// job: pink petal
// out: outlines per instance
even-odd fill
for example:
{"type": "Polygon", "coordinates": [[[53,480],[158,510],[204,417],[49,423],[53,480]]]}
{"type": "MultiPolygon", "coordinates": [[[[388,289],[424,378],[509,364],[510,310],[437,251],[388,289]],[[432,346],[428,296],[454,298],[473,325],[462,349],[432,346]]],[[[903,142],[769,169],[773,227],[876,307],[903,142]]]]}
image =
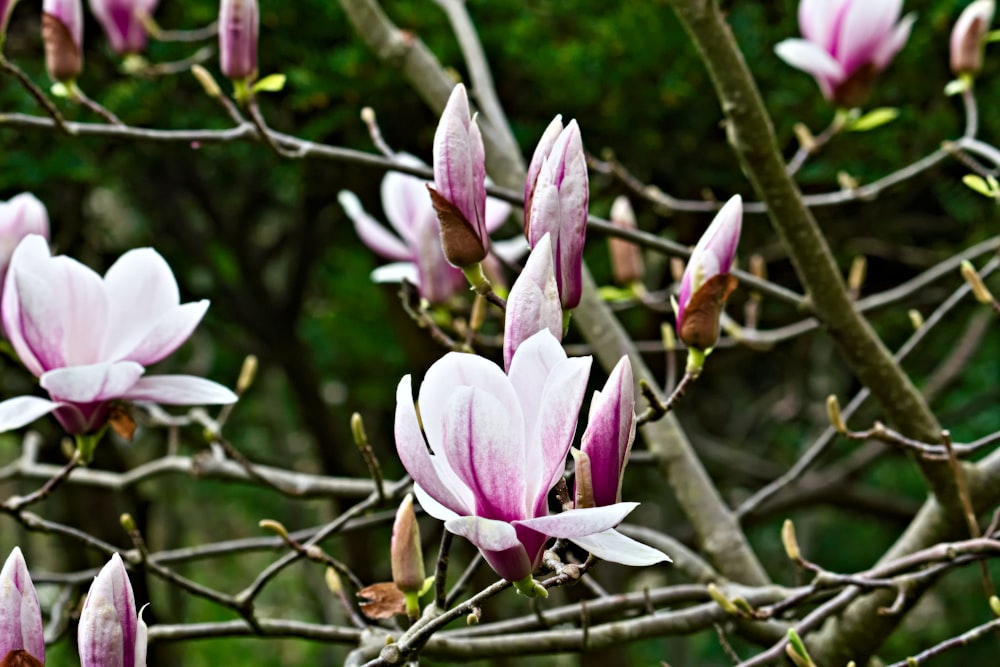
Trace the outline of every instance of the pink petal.
{"type": "Polygon", "coordinates": [[[838,18],[846,3],[852,0],[801,0],[798,9],[798,20],[801,33],[808,40],[827,50],[833,49],[835,32],[838,22],[838,18]]]}
{"type": "Polygon", "coordinates": [[[513,207],[508,202],[492,197],[487,197],[485,207],[485,226],[488,233],[492,233],[498,229],[506,222],[510,215],[513,207]]]}
{"type": "Polygon", "coordinates": [[[358,235],[366,246],[377,254],[388,259],[400,261],[413,259],[413,251],[391,233],[381,224],[365,212],[356,196],[351,192],[345,190],[339,193],[338,200],[345,212],[352,221],[358,235]]]}
{"type": "MultiPolygon", "coordinates": [[[[4,329],[11,344],[21,361],[31,373],[37,376],[44,372],[45,367],[30,346],[24,332],[25,321],[22,315],[21,296],[13,278],[5,281],[3,295],[2,314],[4,329]]],[[[12,257],[9,269],[9,277],[15,276],[21,271],[22,267],[26,270],[49,260],[50,256],[47,241],[40,236],[30,235],[19,244],[12,257]]],[[[61,350],[59,345],[53,343],[53,354],[58,354],[61,361],[61,350]]]]}
{"type": "Polygon", "coordinates": [[[453,470],[467,487],[471,490],[475,500],[475,513],[480,516],[505,521],[529,517],[525,491],[527,479],[533,472],[526,469],[524,427],[518,423],[520,414],[507,412],[504,405],[485,392],[474,387],[460,387],[451,394],[445,407],[443,435],[443,449],[453,470]]]}
{"type": "Polygon", "coordinates": [[[509,382],[516,393],[526,428],[533,428],[539,418],[543,389],[552,369],[567,359],[565,352],[555,337],[547,329],[543,329],[519,345],[512,357],[508,372],[509,382]]]}
{"type": "Polygon", "coordinates": [[[141,378],[128,390],[122,395],[122,399],[152,402],[171,405],[220,405],[234,403],[239,399],[230,389],[218,383],[202,378],[185,375],[156,375],[141,378]]]}
{"type": "Polygon", "coordinates": [[[0,655],[5,656],[11,651],[24,650],[43,663],[45,654],[42,617],[36,592],[20,549],[15,546],[0,571],[0,655]]]}
{"type": "Polygon", "coordinates": [[[512,526],[506,523],[475,517],[464,517],[448,521],[445,525],[446,529],[453,533],[464,537],[481,549],[484,557],[497,574],[510,581],[519,581],[532,573],[534,565],[512,526]]]}
{"type": "Polygon", "coordinates": [[[837,49],[834,54],[848,76],[859,68],[872,61],[880,45],[887,40],[900,14],[903,0],[853,1],[846,8],[839,32],[837,49]]]}
{"type": "Polygon", "coordinates": [[[121,665],[125,667],[135,667],[136,643],[139,622],[132,588],[121,557],[116,553],[98,574],[91,586],[81,613],[78,634],[79,651],[82,667],[121,665]]]}
{"type": "MultiPolygon", "coordinates": [[[[438,193],[456,206],[476,232],[482,237],[482,215],[477,216],[475,176],[478,170],[474,163],[474,156],[480,152],[474,144],[473,128],[474,124],[471,120],[467,95],[464,85],[456,84],[443,111],[434,137],[433,148],[433,166],[435,187],[438,193]]],[[[481,136],[479,142],[481,148],[481,136]]]]}
{"type": "Polygon", "coordinates": [[[576,431],[580,408],[584,398],[592,362],[592,357],[569,358],[556,365],[548,377],[542,391],[538,420],[528,440],[528,451],[539,455],[534,463],[529,457],[529,470],[538,470],[537,479],[541,485],[529,490],[543,505],[548,491],[553,487],[565,469],[565,461],[576,431]]]}
{"type": "Polygon", "coordinates": [[[105,343],[102,358],[109,361],[123,358],[146,338],[162,316],[180,304],[179,290],[171,269],[161,255],[151,248],[143,248],[129,251],[120,257],[106,273],[104,281],[109,303],[108,324],[108,339],[105,343]]]}
{"type": "Polygon", "coordinates": [[[405,375],[397,386],[394,430],[397,452],[404,467],[416,484],[417,498],[425,510],[437,519],[447,520],[456,515],[467,515],[474,511],[475,503],[472,493],[448,466],[443,451],[429,452],[422,432],[413,399],[410,375],[405,375]],[[426,503],[424,496],[430,497],[435,503],[426,503]],[[441,511],[439,507],[446,509],[450,514],[441,511]]]}
{"type": "Polygon", "coordinates": [[[595,556],[604,560],[630,566],[646,566],[661,562],[672,562],[668,556],[660,551],[636,541],[612,529],[603,532],[581,537],[570,538],[571,541],[595,556]]]}
{"type": "MultiPolygon", "coordinates": [[[[407,174],[389,171],[383,178],[380,186],[382,206],[388,221],[407,244],[412,246],[417,237],[416,230],[423,220],[431,219],[436,225],[436,217],[426,185],[426,180],[407,174]]],[[[394,159],[402,165],[427,167],[422,161],[408,154],[397,154],[394,159]]]]}
{"type": "Polygon", "coordinates": [[[16,429],[31,423],[59,407],[59,403],[37,397],[31,396],[22,396],[0,402],[0,433],[16,429]]]}
{"type": "Polygon", "coordinates": [[[620,492],[622,476],[634,438],[636,426],[633,373],[627,356],[622,358],[612,372],[602,392],[595,392],[591,405],[587,427],[581,439],[581,449],[589,458],[595,505],[599,506],[612,504],[621,500],[620,492]]]}
{"type": "MultiPolygon", "coordinates": [[[[549,233],[553,236],[553,244],[557,246],[559,236],[561,232],[560,223],[562,216],[559,192],[556,182],[556,166],[546,157],[542,163],[535,185],[530,207],[529,224],[525,231],[530,245],[533,248],[544,234],[549,233]]],[[[554,255],[555,261],[558,262],[558,256],[554,255]]]]}
{"type": "Polygon", "coordinates": [[[144,372],[143,366],[130,360],[60,368],[48,371],[40,377],[40,384],[55,399],[72,403],[90,403],[124,397],[129,390],[135,385],[144,372]]]}
{"type": "MultiPolygon", "coordinates": [[[[529,201],[535,188],[535,184],[545,158],[550,154],[553,145],[563,129],[561,114],[556,116],[547,127],[537,144],[528,168],[524,196],[525,204],[529,201]]],[[[530,210],[525,209],[526,217],[530,210]]]]}

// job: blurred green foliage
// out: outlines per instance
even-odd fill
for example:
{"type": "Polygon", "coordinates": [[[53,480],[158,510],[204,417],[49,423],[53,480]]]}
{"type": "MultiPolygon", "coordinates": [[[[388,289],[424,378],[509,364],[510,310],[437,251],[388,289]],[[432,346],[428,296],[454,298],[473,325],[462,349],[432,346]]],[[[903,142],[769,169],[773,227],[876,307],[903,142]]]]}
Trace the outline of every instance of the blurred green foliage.
{"type": "MultiPolygon", "coordinates": [[[[0,199],[30,189],[50,207],[56,247],[102,270],[129,246],[153,245],[173,264],[186,298],[212,297],[212,308],[193,342],[163,366],[233,380],[246,353],[261,356],[262,375],[226,429],[230,439],[255,460],[307,471],[365,474],[347,428],[350,412],[360,411],[389,476],[401,475],[392,444],[393,389],[403,373],[420,373],[441,351],[401,313],[394,291],[368,281],[378,261],[361,245],[336,202],[337,191],[350,188],[378,215],[378,171],[334,162],[280,160],[258,144],[180,145],[60,137],[54,133],[0,128],[0,199]]],[[[525,154],[555,113],[579,120],[590,152],[612,151],[639,179],[685,198],[753,196],[725,140],[720,111],[697,55],[663,1],[543,0],[533,3],[469,0],[504,104],[525,154]]],[[[790,465],[824,425],[823,399],[831,392],[845,398],[858,388],[822,335],[809,335],[765,354],[735,348],[712,355],[710,370],[683,402],[680,416],[728,499],[736,502],[790,465]],[[739,466],[738,454],[757,466],[739,466]]],[[[428,159],[436,119],[394,71],[381,64],[352,32],[337,2],[261,0],[260,72],[288,74],[285,91],[264,97],[262,106],[271,126],[306,138],[366,150],[371,146],[358,111],[373,106],[388,144],[428,159]]],[[[959,183],[967,169],[951,161],[869,202],[816,210],[844,271],[856,254],[869,257],[868,294],[896,284],[962,248],[1000,232],[996,207],[959,183]]],[[[910,42],[876,86],[869,105],[898,107],[900,118],[871,132],[839,136],[801,171],[800,180],[807,193],[836,190],[839,171],[867,183],[920,157],[962,132],[961,105],[945,95],[948,30],[963,1],[907,1],[906,8],[920,14],[910,42]]],[[[776,579],[790,584],[797,577],[782,555],[776,529],[787,514],[795,518],[804,550],[827,568],[847,572],[873,563],[904,526],[900,514],[916,507],[925,492],[913,465],[892,455],[853,475],[885,505],[866,513],[844,498],[828,496],[748,518],[752,537],[776,579]]],[[[327,503],[280,503],[266,491],[175,478],[143,487],[138,494],[111,499],[117,508],[135,512],[149,503],[148,533],[155,549],[258,535],[257,519],[276,518],[296,528],[320,522],[339,510],[327,503]]],[[[729,19],[771,112],[783,152],[793,154],[795,122],[819,132],[834,117],[811,78],[776,59],[773,44],[797,33],[794,1],[729,3],[729,19]]],[[[165,128],[227,128],[229,120],[189,74],[155,78],[124,76],[93,19],[88,17],[84,89],[131,125],[165,128]]],[[[972,440],[999,428],[1000,335],[994,322],[969,364],[934,404],[957,439],[972,440]]],[[[984,620],[977,579],[970,570],[936,589],[886,650],[897,657],[984,620]]],[[[333,664],[343,651],[301,641],[218,640],[164,648],[152,659],[191,666],[227,664],[333,664]]],[[[299,566],[269,588],[260,606],[290,618],[337,617],[316,570],[299,566]]],[[[384,7],[400,26],[419,35],[458,77],[465,69],[443,14],[429,0],[393,0],[384,7]]],[[[636,664],[720,665],[725,659],[712,632],[692,639],[651,641],[624,650],[636,664]]],[[[22,3],[14,13],[6,53],[38,82],[46,86],[36,4],[22,3]]],[[[920,383],[932,374],[965,330],[975,306],[962,305],[905,364],[920,383]]],[[[910,334],[906,307],[928,314],[959,283],[956,275],[875,316],[875,324],[893,348],[910,334]]],[[[273,555],[265,553],[197,564],[182,572],[234,592],[246,585],[273,555]]],[[[387,578],[387,532],[359,540],[348,537],[328,545],[371,582],[387,578]]],[[[741,249],[765,256],[772,280],[798,287],[786,257],[764,216],[750,216],[741,249]]],[[[220,609],[151,583],[153,619],[190,622],[233,618],[220,609]]],[[[692,537],[653,470],[633,468],[627,497],[655,505],[667,530],[692,537]]],[[[692,214],[661,215],[646,203],[634,202],[643,228],[691,244],[709,220],[692,214]]],[[[156,17],[168,29],[201,27],[215,19],[217,4],[207,0],[164,1],[156,17]]],[[[997,141],[1000,58],[992,46],[980,86],[981,136],[997,141]]],[[[118,448],[105,464],[118,467],[163,452],[163,435],[146,432],[132,450],[118,448]]],[[[592,174],[592,213],[604,215],[622,186],[601,174],[592,174]]],[[[39,112],[21,88],[5,77],[0,100],[2,111],[39,112]]],[[[180,59],[193,53],[195,45],[152,43],[147,56],[153,63],[180,59]]],[[[639,338],[657,339],[661,315],[622,313],[639,338]]],[[[15,364],[6,361],[1,382],[4,396],[32,390],[15,364]]],[[[603,240],[594,237],[587,254],[601,281],[609,281],[603,240]]],[[[796,314],[765,300],[762,326],[788,323],[796,314]]],[[[94,561],[91,554],[51,554],[50,570],[94,561]]],[[[981,665],[995,650],[984,641],[961,658],[981,665]]],[[[96,120],[84,111],[59,103],[70,119],[96,120]]],[[[662,261],[650,282],[664,287],[669,276],[662,261]]],[[[525,612],[522,600],[493,601],[494,613],[507,604],[525,612]]],[[[861,427],[880,414],[865,411],[851,423],[861,427]]],[[[199,445],[194,433],[181,446],[189,454],[199,445]]],[[[59,435],[46,423],[52,456],[59,435]]],[[[429,549],[440,528],[426,523],[429,549]]],[[[730,311],[737,315],[746,294],[737,294],[730,311]]],[[[835,449],[841,457],[857,447],[841,442],[835,449]]],[[[550,657],[516,664],[557,664],[550,657]]],[[[13,456],[5,438],[0,461],[13,456]]],[[[111,524],[108,539],[125,542],[111,524]]],[[[9,548],[7,523],[0,547],[9,548]]]]}

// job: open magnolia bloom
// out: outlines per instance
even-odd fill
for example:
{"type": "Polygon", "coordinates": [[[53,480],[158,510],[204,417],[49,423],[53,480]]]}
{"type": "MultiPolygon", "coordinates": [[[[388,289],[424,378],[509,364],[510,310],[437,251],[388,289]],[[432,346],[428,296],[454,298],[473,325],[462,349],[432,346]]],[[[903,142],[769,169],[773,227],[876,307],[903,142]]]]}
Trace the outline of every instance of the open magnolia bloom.
{"type": "Polygon", "coordinates": [[[824,96],[839,106],[849,108],[859,106],[867,96],[877,73],[886,68],[908,39],[915,17],[912,13],[900,19],[903,0],[801,0],[798,11],[799,25],[804,39],[786,39],[775,47],[776,54],[790,65],[811,74],[816,80],[824,96]]]}
{"type": "MultiPolygon", "coordinates": [[[[374,270],[372,277],[376,282],[398,282],[404,279],[417,285],[422,297],[434,304],[443,303],[456,294],[467,289],[468,284],[461,270],[453,266],[445,259],[438,216],[429,198],[425,179],[396,172],[387,172],[381,183],[382,208],[395,235],[365,211],[357,197],[351,191],[340,191],[338,199],[344,211],[351,219],[362,242],[377,254],[395,262],[374,270]]],[[[486,232],[491,233],[501,226],[510,214],[511,206],[497,198],[486,198],[486,232]]],[[[506,261],[513,261],[523,253],[527,245],[520,236],[513,241],[503,241],[493,244],[492,251],[506,261]]],[[[424,163],[412,155],[398,153],[394,158],[402,165],[424,167],[424,163]]]]}
{"type": "MultiPolygon", "coordinates": [[[[549,331],[545,329],[517,347],[508,374],[488,360],[471,354],[449,353],[429,368],[418,393],[419,417],[414,402],[409,374],[398,385],[395,430],[397,452],[414,482],[416,497],[429,514],[445,522],[446,529],[475,543],[494,571],[530,595],[538,589],[530,577],[541,561],[545,545],[551,537],[571,539],[597,534],[616,526],[638,504],[624,503],[548,514],[548,494],[563,473],[567,454],[573,439],[591,365],[591,358],[569,358],[549,331]]],[[[619,553],[605,554],[610,561],[627,561],[630,556],[627,546],[619,553]]]]}
{"type": "Polygon", "coordinates": [[[190,336],[209,306],[207,300],[180,305],[179,290],[170,267],[157,252],[149,248],[127,251],[103,277],[75,260],[64,256],[51,257],[46,239],[32,234],[20,243],[12,257],[0,307],[5,332],[18,357],[49,394],[52,400],[31,396],[16,397],[0,403],[0,432],[21,427],[52,411],[68,433],[77,435],[98,433],[105,425],[113,400],[132,400],[181,405],[234,403],[237,397],[227,388],[209,380],[185,375],[144,376],[145,367],[167,357],[190,336]]]}

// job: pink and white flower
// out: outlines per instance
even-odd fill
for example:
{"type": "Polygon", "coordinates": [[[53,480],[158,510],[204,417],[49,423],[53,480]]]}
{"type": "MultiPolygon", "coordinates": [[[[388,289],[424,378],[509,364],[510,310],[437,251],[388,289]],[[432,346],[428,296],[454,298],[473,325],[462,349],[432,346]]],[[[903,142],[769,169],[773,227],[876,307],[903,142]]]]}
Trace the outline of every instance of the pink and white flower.
{"type": "Polygon", "coordinates": [[[900,19],[903,0],[801,0],[798,11],[799,25],[804,39],[786,39],[775,47],[776,54],[790,65],[811,74],[816,80],[826,98],[843,107],[850,108],[858,106],[864,101],[877,73],[886,68],[908,39],[916,15],[910,14],[900,19]]]}
{"type": "Polygon", "coordinates": [[[35,196],[29,193],[22,193],[5,202],[0,202],[0,293],[2,293],[2,287],[13,252],[22,239],[31,234],[38,234],[47,239],[49,235],[49,221],[46,207],[35,196]]]}
{"type": "MultiPolygon", "coordinates": [[[[449,353],[429,368],[418,393],[419,417],[413,397],[409,374],[398,385],[395,427],[397,452],[414,482],[415,495],[426,512],[445,522],[446,529],[474,543],[494,570],[506,580],[524,584],[540,564],[545,544],[552,537],[573,539],[600,533],[618,524],[637,504],[619,503],[603,507],[571,510],[549,515],[548,494],[563,473],[591,365],[591,358],[568,358],[552,334],[544,329],[516,349],[507,374],[492,362],[471,354],[449,353]]],[[[607,555],[616,562],[629,558],[627,552],[607,555]]]]}
{"type": "Polygon", "coordinates": [[[42,616],[36,592],[20,549],[16,546],[7,559],[0,573],[0,664],[13,652],[26,652],[35,662],[33,663],[20,654],[18,664],[44,664],[45,650],[42,616]]]}
{"type": "Polygon", "coordinates": [[[229,389],[209,380],[184,375],[144,376],[146,367],[161,360],[178,348],[192,333],[208,308],[208,300],[181,304],[177,285],[169,266],[157,252],[149,248],[128,251],[102,276],[67,256],[52,257],[45,238],[31,234],[18,245],[11,260],[0,308],[7,337],[25,367],[36,376],[52,400],[23,395],[0,403],[0,431],[15,429],[52,411],[69,434],[96,434],[105,424],[113,400],[132,400],[181,405],[233,403],[237,398],[229,389]]]}
{"type": "Polygon", "coordinates": [[[145,667],[147,648],[147,628],[137,610],[131,583],[121,557],[116,552],[94,580],[88,593],[80,618],[78,641],[81,667],[145,667]]]}

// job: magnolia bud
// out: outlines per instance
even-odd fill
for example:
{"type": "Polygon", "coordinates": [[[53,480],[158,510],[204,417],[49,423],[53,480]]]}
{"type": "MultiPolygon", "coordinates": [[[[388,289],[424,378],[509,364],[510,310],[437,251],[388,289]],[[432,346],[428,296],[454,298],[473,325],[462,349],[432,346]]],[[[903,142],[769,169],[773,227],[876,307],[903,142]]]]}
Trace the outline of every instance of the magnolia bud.
{"type": "MultiPolygon", "coordinates": [[[[626,286],[641,281],[644,275],[644,265],[641,250],[636,244],[628,240],[610,237],[608,241],[612,271],[616,282],[620,285],[626,286]]],[[[636,218],[628,198],[624,196],[619,196],[613,202],[610,214],[610,222],[616,227],[626,230],[633,231],[637,229],[636,218]]]]}
{"type": "Polygon", "coordinates": [[[425,578],[425,573],[420,540],[419,527],[414,508],[412,495],[408,494],[403,500],[397,512],[393,527],[391,543],[391,565],[394,585],[405,593],[415,593],[422,589],[425,578]]]}
{"type": "Polygon", "coordinates": [[[81,0],[43,0],[42,33],[45,49],[47,70],[51,78],[57,82],[66,83],[74,81],[82,70],[83,61],[82,48],[83,26],[83,14],[81,0]]]}
{"type": "Polygon", "coordinates": [[[975,74],[982,68],[984,42],[995,13],[995,0],[977,0],[966,7],[953,27],[950,39],[950,63],[952,72],[960,76],[964,74],[975,74]]]}
{"type": "Polygon", "coordinates": [[[92,12],[101,24],[114,51],[119,54],[139,53],[145,49],[148,37],[146,28],[143,22],[144,18],[150,16],[160,0],[90,0],[89,5],[92,12]]]}
{"type": "Polygon", "coordinates": [[[19,548],[15,547],[0,571],[0,662],[1,667],[32,667],[43,664],[45,654],[41,613],[36,593],[30,578],[26,564],[19,548]]]}
{"type": "Polygon", "coordinates": [[[259,13],[257,0],[222,0],[218,20],[220,63],[220,69],[225,76],[234,81],[244,81],[256,78],[257,72],[257,54],[259,23],[259,13]]]}

